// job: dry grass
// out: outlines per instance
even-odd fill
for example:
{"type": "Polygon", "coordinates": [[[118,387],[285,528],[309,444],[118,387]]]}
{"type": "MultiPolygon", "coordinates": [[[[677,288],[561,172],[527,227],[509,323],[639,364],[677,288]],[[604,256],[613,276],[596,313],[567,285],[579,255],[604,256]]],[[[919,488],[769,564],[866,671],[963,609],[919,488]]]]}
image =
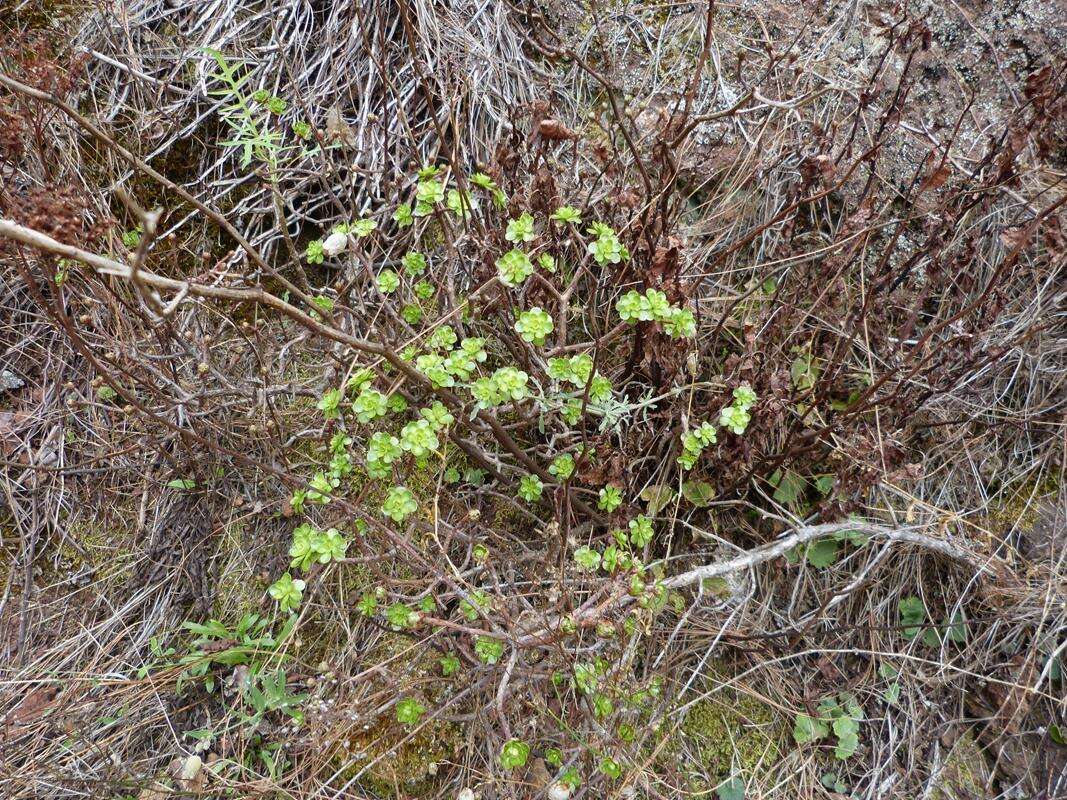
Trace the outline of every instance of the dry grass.
{"type": "Polygon", "coordinates": [[[649,5],[537,6],[496,2],[253,5],[221,1],[190,4],[127,2],[118,15],[91,10],[22,47],[18,37],[42,20],[21,7],[0,60],[0,208],[10,240],[0,248],[0,541],[0,787],[10,797],[447,797],[544,797],[552,746],[584,777],[576,797],[704,797],[734,774],[751,798],[835,796],[821,779],[834,770],[855,798],[1066,797],[1064,680],[1054,672],[1067,635],[1064,458],[1064,58],[1052,35],[1025,34],[1026,69],[1007,45],[981,49],[1008,13],[981,21],[941,8],[926,20],[845,2],[823,10],[649,5]],[[311,571],[293,635],[279,645],[251,645],[257,667],[284,670],[288,691],[305,693],[302,725],[275,709],[250,726],[243,667],[211,660],[239,641],[199,646],[181,624],[262,614],[275,630],[283,621],[265,588],[289,567],[293,494],[328,460],[327,443],[341,425],[360,441],[367,429],[323,419],[316,401],[364,365],[414,404],[451,403],[459,420],[440,464],[411,482],[423,509],[403,526],[382,521],[382,488],[358,471],[308,520],[352,536],[346,559],[311,571]],[[590,352],[613,385],[621,413],[609,426],[591,413],[574,426],[527,404],[470,419],[459,391],[434,390],[397,355],[442,322],[490,338],[488,363],[544,374],[545,356],[512,334],[513,306],[552,308],[557,324],[548,354],[590,352]],[[505,218],[531,208],[539,219],[564,202],[616,227],[634,258],[609,269],[591,263],[581,233],[546,233],[539,242],[573,269],[509,294],[493,279],[505,218]],[[288,107],[269,121],[289,150],[273,165],[242,166],[222,118],[215,61],[203,48],[218,49],[288,107]],[[644,557],[669,590],[659,611],[638,607],[624,578],[578,572],[569,555],[580,544],[601,548],[638,511],[655,516],[658,536],[644,557]],[[489,172],[511,200],[501,212],[488,202],[467,221],[441,212],[402,229],[388,220],[421,164],[439,164],[460,189],[477,168],[489,172]],[[837,761],[831,745],[793,743],[794,716],[847,689],[865,709],[857,754],[837,761]],[[741,382],[760,395],[744,437],[725,434],[688,476],[676,467],[680,434],[716,413],[741,382]],[[370,278],[415,247],[429,252],[436,293],[425,322],[409,323],[370,278]],[[652,325],[619,326],[614,303],[625,290],[656,286],[698,314],[692,348],[652,325]],[[306,243],[363,214],[380,226],[332,267],[304,263],[306,243]],[[820,541],[853,517],[875,535],[861,547],[844,541],[827,567],[783,557],[795,542],[820,541]],[[384,605],[435,600],[426,620],[401,632],[355,606],[378,587],[384,605]],[[679,498],[650,512],[648,498],[693,476],[708,482],[714,502],[699,508],[679,498]],[[585,444],[599,456],[563,488],[543,469],[555,455],[585,444]],[[568,684],[576,666],[601,661],[606,714],[568,684]],[[920,597],[935,637],[907,637],[898,603],[920,597]],[[529,506],[514,499],[518,478],[534,470],[546,480],[544,500],[529,506]],[[533,745],[527,768],[503,770],[497,755],[511,737],[533,745]],[[614,515],[594,511],[598,488],[617,484],[627,500],[614,515]],[[428,713],[412,728],[396,722],[396,704],[416,697],[428,713]],[[479,635],[505,644],[499,664],[482,664],[473,647],[479,635]],[[484,469],[487,481],[445,483],[444,467],[484,469]],[[558,143],[539,135],[547,118],[578,134],[558,143]],[[313,124],[318,151],[291,134],[301,120],[313,124]],[[494,599],[484,614],[461,612],[480,590],[494,599]],[[457,677],[442,677],[439,658],[450,652],[463,664],[457,677]],[[205,730],[201,772],[182,775],[205,730]],[[605,755],[624,765],[618,781],[597,771],[605,755]],[[995,56],[964,74],[971,47],[995,56]],[[335,302],[328,315],[308,316],[321,295],[335,302]],[[140,222],[140,246],[120,242],[140,222]]]}

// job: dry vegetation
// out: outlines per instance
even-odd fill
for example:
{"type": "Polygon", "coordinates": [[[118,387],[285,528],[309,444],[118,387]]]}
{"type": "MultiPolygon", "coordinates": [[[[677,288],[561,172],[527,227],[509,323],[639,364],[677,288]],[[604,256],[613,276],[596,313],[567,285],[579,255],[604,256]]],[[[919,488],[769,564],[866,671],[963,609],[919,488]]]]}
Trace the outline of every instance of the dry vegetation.
{"type": "Polygon", "coordinates": [[[0,4],[0,784],[4,797],[535,798],[1067,798],[1067,603],[1065,445],[1064,219],[1067,119],[1064,18],[1043,4],[743,3],[739,4],[381,0],[336,4],[130,1],[107,7],[5,1],[0,4]]]}

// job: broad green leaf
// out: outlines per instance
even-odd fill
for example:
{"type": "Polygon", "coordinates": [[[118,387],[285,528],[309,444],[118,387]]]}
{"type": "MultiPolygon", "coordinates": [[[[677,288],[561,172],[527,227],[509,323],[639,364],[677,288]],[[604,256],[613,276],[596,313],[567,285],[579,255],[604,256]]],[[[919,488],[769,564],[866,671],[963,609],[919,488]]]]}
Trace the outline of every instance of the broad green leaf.
{"type": "Polygon", "coordinates": [[[803,744],[820,739],[828,735],[829,731],[825,723],[821,720],[812,717],[806,714],[798,714],[795,719],[793,731],[793,735],[794,739],[797,744],[803,744]]]}
{"type": "Polygon", "coordinates": [[[898,601],[898,608],[901,624],[906,626],[903,631],[903,636],[908,639],[913,639],[920,634],[921,628],[916,626],[922,625],[926,618],[926,609],[921,600],[915,596],[908,596],[898,601]]]}
{"type": "Polygon", "coordinates": [[[898,682],[894,681],[883,693],[883,698],[886,703],[894,706],[898,704],[901,692],[901,688],[898,682]]]}
{"type": "Polygon", "coordinates": [[[838,552],[838,542],[832,538],[827,538],[811,543],[808,548],[807,553],[807,560],[813,567],[822,568],[827,567],[832,564],[837,560],[838,552]]]}
{"type": "Polygon", "coordinates": [[[791,470],[776,470],[769,479],[770,484],[775,488],[773,499],[782,505],[789,506],[794,506],[804,491],[805,485],[805,479],[791,470]]]}
{"type": "Polygon", "coordinates": [[[967,624],[961,610],[957,610],[953,616],[946,632],[947,638],[951,641],[962,644],[966,642],[967,634],[967,624]]]}
{"type": "Polygon", "coordinates": [[[745,796],[745,786],[743,781],[739,777],[735,776],[720,784],[715,790],[719,800],[744,800],[745,796]]]}

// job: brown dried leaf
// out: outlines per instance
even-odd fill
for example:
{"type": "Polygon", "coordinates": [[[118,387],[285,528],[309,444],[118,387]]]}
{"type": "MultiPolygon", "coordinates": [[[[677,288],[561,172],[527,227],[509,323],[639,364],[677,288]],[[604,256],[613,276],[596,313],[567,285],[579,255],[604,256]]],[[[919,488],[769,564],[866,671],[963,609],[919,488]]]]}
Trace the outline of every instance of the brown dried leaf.
{"type": "Polygon", "coordinates": [[[578,134],[573,130],[567,127],[561,122],[555,119],[548,118],[540,121],[538,128],[539,132],[542,138],[552,141],[575,140],[578,138],[578,134]]]}

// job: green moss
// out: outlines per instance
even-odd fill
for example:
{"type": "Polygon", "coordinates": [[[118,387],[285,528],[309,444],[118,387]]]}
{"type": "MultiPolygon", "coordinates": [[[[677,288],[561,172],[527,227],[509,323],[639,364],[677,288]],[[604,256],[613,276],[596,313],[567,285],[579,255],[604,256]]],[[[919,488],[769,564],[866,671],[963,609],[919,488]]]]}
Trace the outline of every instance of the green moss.
{"type": "Polygon", "coordinates": [[[1031,532],[1042,517],[1041,499],[1058,493],[1062,484],[1062,474],[1054,471],[1039,482],[1033,479],[1020,482],[1017,486],[1004,487],[1000,493],[1002,499],[997,503],[991,505],[987,516],[992,528],[1011,527],[1022,532],[1031,532]]]}
{"type": "MultiPolygon", "coordinates": [[[[386,798],[431,796],[438,787],[438,765],[454,759],[462,741],[462,730],[454,724],[435,721],[426,722],[414,737],[405,741],[410,731],[396,721],[391,711],[380,716],[368,727],[354,725],[345,738],[348,747],[334,759],[345,764],[343,773],[350,777],[367,768],[360,781],[377,796],[386,798]]],[[[397,697],[416,697],[430,710],[446,701],[453,682],[441,678],[437,651],[424,647],[409,637],[390,632],[384,634],[363,660],[364,665],[384,664],[389,672],[387,683],[394,688],[397,697]]]]}
{"type": "Polygon", "coordinates": [[[698,754],[703,771],[715,778],[725,778],[738,771],[746,775],[757,774],[779,759],[783,727],[778,716],[770,706],[746,694],[725,690],[699,702],[690,708],[681,727],[681,733],[690,749],[698,754]]]}
{"type": "Polygon", "coordinates": [[[964,800],[968,798],[985,797],[987,793],[986,781],[989,773],[989,768],[973,735],[968,731],[958,740],[948,756],[940,773],[930,796],[931,800],[964,800]]]}

